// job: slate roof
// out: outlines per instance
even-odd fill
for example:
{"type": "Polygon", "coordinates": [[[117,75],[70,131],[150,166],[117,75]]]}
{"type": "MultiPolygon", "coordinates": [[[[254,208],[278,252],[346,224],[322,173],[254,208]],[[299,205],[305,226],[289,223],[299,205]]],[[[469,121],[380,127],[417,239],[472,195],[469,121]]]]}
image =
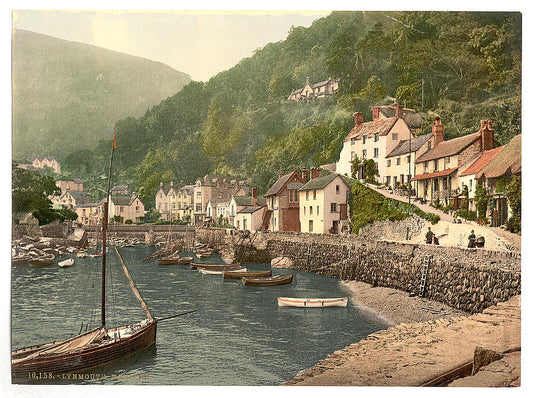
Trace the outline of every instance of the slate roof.
{"type": "Polygon", "coordinates": [[[496,148],[489,150],[483,152],[466,167],[460,174],[460,176],[475,174],[481,170],[485,166],[500,152],[503,146],[501,146],[496,148]]]}
{"type": "MultiPolygon", "coordinates": [[[[422,116],[412,109],[407,108],[403,108],[402,117],[410,128],[422,128],[423,120],[422,116]]],[[[396,113],[396,105],[392,105],[388,106],[380,106],[380,111],[382,115],[388,118],[394,118],[396,113]]]]}
{"type": "Polygon", "coordinates": [[[521,134],[516,136],[507,144],[499,152],[493,159],[476,174],[476,180],[484,176],[487,178],[496,178],[508,174],[517,174],[521,173],[521,134]]]}
{"type": "Polygon", "coordinates": [[[301,176],[295,171],[292,172],[284,175],[275,182],[265,194],[264,197],[275,195],[279,193],[285,186],[294,174],[296,174],[300,181],[302,180],[301,176]]]}
{"type": "Polygon", "coordinates": [[[428,133],[423,135],[412,138],[410,144],[408,140],[404,140],[400,141],[396,147],[392,149],[390,153],[385,157],[392,157],[409,153],[410,148],[412,153],[416,151],[423,145],[432,137],[432,133],[428,133]]]}
{"type": "Polygon", "coordinates": [[[264,205],[262,206],[250,206],[236,212],[239,214],[250,214],[262,209],[266,206],[264,205]]]}
{"type": "Polygon", "coordinates": [[[338,174],[328,174],[328,175],[312,179],[305,184],[298,190],[303,191],[318,189],[322,189],[324,188],[332,182],[337,176],[341,177],[342,181],[346,183],[343,177],[338,174]]]}
{"type": "Polygon", "coordinates": [[[91,201],[88,197],[88,193],[83,191],[67,191],[61,196],[63,197],[68,194],[69,194],[76,200],[76,204],[78,205],[88,203],[91,201]]]}
{"type": "MultiPolygon", "coordinates": [[[[237,206],[251,206],[252,202],[252,196],[234,196],[235,201],[237,206]]],[[[258,195],[258,205],[262,205],[266,204],[266,200],[264,196],[258,195]]]]}
{"type": "Polygon", "coordinates": [[[453,139],[452,140],[444,141],[435,146],[434,148],[420,156],[415,162],[416,163],[424,162],[430,160],[438,159],[443,157],[456,155],[463,151],[464,149],[473,144],[476,140],[480,139],[480,132],[475,133],[453,139]]]}
{"type": "Polygon", "coordinates": [[[112,194],[111,197],[111,201],[116,205],[129,206],[137,197],[137,195],[128,195],[112,194]]]}

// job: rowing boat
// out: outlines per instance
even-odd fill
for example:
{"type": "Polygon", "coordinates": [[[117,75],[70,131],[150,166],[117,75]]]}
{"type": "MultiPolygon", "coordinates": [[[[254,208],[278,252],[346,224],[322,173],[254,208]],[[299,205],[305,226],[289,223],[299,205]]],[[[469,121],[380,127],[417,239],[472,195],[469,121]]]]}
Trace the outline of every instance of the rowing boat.
{"type": "Polygon", "coordinates": [[[281,306],[304,307],[322,307],[347,306],[348,298],[298,298],[282,297],[278,297],[278,305],[281,306]]]}
{"type": "Polygon", "coordinates": [[[272,275],[272,271],[271,270],[267,271],[257,271],[241,272],[237,270],[238,271],[223,272],[224,279],[241,279],[244,277],[248,278],[263,277],[267,277],[272,275]]]}
{"type": "Polygon", "coordinates": [[[275,275],[277,276],[265,277],[249,278],[243,277],[242,282],[247,286],[273,286],[278,285],[287,284],[292,282],[293,275],[275,275]]]}
{"type": "Polygon", "coordinates": [[[212,270],[202,268],[198,268],[198,271],[203,274],[212,275],[221,275],[226,273],[230,273],[237,272],[243,273],[247,271],[247,268],[239,268],[235,270],[222,271],[212,270]]]}
{"type": "Polygon", "coordinates": [[[58,266],[64,268],[72,266],[74,264],[74,260],[73,258],[69,258],[69,259],[64,260],[60,262],[58,262],[58,266]]]}
{"type": "Polygon", "coordinates": [[[227,264],[207,264],[191,263],[191,265],[190,265],[192,269],[196,269],[200,268],[217,271],[234,270],[242,267],[241,266],[241,265],[237,263],[227,264]]]}

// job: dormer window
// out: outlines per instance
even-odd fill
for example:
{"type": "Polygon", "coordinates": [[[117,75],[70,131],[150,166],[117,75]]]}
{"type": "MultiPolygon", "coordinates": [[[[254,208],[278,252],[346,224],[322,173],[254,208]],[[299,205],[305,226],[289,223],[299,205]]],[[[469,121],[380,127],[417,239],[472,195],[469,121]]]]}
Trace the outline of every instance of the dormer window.
{"type": "Polygon", "coordinates": [[[397,133],[393,133],[392,136],[392,140],[397,141],[398,139],[398,135],[397,133]]]}

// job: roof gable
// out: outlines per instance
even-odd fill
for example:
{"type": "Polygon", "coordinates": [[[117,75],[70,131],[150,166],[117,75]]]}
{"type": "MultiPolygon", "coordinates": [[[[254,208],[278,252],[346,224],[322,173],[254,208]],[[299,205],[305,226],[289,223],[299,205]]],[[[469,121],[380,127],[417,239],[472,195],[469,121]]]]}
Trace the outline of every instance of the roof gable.
{"type": "Polygon", "coordinates": [[[341,175],[337,174],[328,174],[328,175],[312,179],[302,186],[299,190],[304,191],[318,189],[322,189],[326,187],[339,176],[343,183],[347,185],[346,181],[341,175]]]}
{"type": "Polygon", "coordinates": [[[491,178],[495,178],[500,177],[506,174],[516,174],[521,173],[521,134],[516,136],[495,155],[490,162],[481,169],[476,175],[476,180],[482,177],[491,178]]]}
{"type": "Polygon", "coordinates": [[[500,152],[503,146],[502,146],[489,150],[483,152],[460,173],[460,176],[475,174],[481,170],[485,166],[500,152]]]}
{"type": "Polygon", "coordinates": [[[354,127],[343,141],[347,141],[353,138],[356,139],[360,139],[364,136],[372,136],[377,135],[384,136],[388,134],[397,122],[401,120],[404,123],[403,119],[393,118],[387,118],[383,119],[379,119],[366,122],[354,127]]]}
{"type": "Polygon", "coordinates": [[[289,182],[300,182],[304,183],[305,182],[298,172],[294,171],[284,175],[275,182],[266,193],[264,196],[266,197],[278,194],[289,182]]]}
{"type": "Polygon", "coordinates": [[[465,149],[476,141],[480,139],[480,133],[474,133],[464,136],[460,137],[450,140],[441,142],[432,149],[420,156],[415,162],[416,163],[427,161],[449,156],[458,155],[465,149]]]}
{"type": "Polygon", "coordinates": [[[432,137],[432,133],[428,133],[420,136],[415,137],[410,140],[404,140],[400,141],[396,147],[392,149],[390,153],[385,157],[391,157],[410,153],[411,152],[415,152],[419,149],[432,137]]]}

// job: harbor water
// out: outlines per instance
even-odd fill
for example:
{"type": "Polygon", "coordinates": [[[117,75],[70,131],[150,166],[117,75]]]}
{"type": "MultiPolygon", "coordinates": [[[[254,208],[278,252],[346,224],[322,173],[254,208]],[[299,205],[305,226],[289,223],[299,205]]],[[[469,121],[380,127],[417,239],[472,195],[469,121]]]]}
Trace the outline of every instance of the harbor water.
{"type": "MultiPolygon", "coordinates": [[[[344,297],[348,295],[337,279],[289,269],[273,269],[273,275],[294,274],[293,283],[269,287],[245,287],[240,280],[225,280],[219,275],[203,275],[186,265],[158,265],[155,260],[142,261],[156,250],[150,246],[136,246],[119,249],[138,288],[155,318],[161,318],[193,310],[193,313],[159,322],[155,347],[104,366],[86,371],[82,379],[39,380],[40,384],[47,383],[186,385],[211,386],[264,386],[279,385],[338,350],[386,327],[382,320],[350,300],[347,307],[311,308],[278,307],[277,296],[310,298],[329,297],[344,297]]],[[[100,311],[101,257],[78,259],[71,268],[61,268],[56,265],[39,268],[20,266],[12,269],[12,349],[67,338],[100,325],[100,311]]],[[[110,249],[108,256],[106,322],[108,327],[138,322],[146,316],[130,288],[114,252],[110,249]]],[[[244,264],[250,270],[270,270],[270,264],[244,264]]],[[[220,263],[220,258],[214,256],[197,262],[220,263]]],[[[69,257],[61,256],[58,261],[69,257]]]]}

